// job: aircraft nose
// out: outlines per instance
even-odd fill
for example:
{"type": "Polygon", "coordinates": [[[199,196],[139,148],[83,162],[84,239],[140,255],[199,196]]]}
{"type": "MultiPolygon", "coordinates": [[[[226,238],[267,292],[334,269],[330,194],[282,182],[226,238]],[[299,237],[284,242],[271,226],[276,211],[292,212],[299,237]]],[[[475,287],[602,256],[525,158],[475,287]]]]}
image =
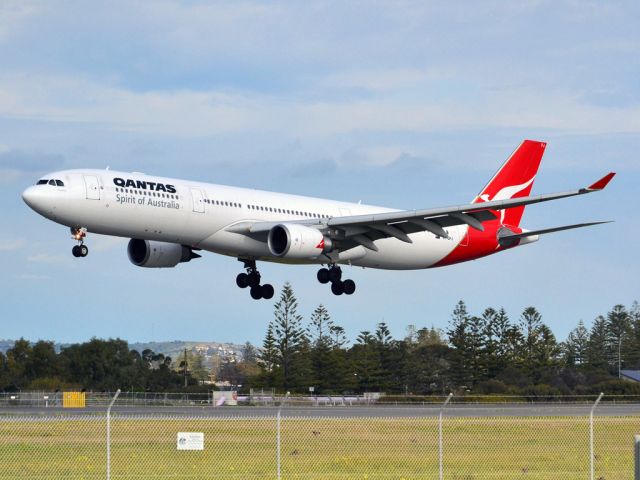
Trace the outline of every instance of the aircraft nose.
{"type": "Polygon", "coordinates": [[[22,192],[22,197],[25,203],[35,211],[40,212],[45,209],[45,195],[41,187],[31,186],[26,189],[22,192]]]}

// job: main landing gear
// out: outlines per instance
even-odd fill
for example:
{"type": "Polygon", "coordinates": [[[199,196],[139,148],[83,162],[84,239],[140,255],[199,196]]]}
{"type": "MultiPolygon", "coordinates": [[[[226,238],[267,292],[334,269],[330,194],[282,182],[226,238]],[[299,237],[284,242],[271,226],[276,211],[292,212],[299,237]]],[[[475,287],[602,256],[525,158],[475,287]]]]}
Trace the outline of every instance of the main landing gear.
{"type": "Polygon", "coordinates": [[[263,299],[271,299],[274,294],[274,287],[270,284],[260,285],[261,275],[257,269],[255,260],[241,260],[244,264],[244,268],[246,269],[246,273],[241,273],[237,276],[236,281],[237,287],[244,288],[250,287],[250,294],[252,298],[256,300],[263,299]]]}
{"type": "Polygon", "coordinates": [[[349,279],[345,280],[342,280],[342,271],[340,267],[334,264],[327,268],[322,268],[318,271],[317,276],[318,281],[323,284],[331,282],[331,291],[336,295],[341,295],[343,294],[350,295],[355,292],[356,286],[354,281],[349,279]]]}
{"type": "Polygon", "coordinates": [[[72,253],[74,257],[86,257],[89,251],[88,247],[84,244],[84,240],[87,231],[86,228],[77,228],[71,227],[70,229],[73,238],[78,241],[78,245],[74,246],[72,249],[72,253]]]}

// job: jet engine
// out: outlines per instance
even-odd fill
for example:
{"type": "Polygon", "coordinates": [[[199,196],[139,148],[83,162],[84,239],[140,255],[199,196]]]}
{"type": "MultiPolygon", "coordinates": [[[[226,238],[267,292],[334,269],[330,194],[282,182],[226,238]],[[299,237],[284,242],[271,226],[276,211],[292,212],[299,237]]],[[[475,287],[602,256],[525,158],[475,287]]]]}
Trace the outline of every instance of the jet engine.
{"type": "Polygon", "coordinates": [[[318,229],[296,224],[280,224],[273,227],[270,231],[268,237],[268,246],[271,254],[277,257],[296,259],[313,259],[324,253],[331,251],[333,246],[331,239],[325,236],[318,229]]]}
{"type": "Polygon", "coordinates": [[[194,258],[201,257],[189,247],[178,244],[138,239],[131,239],[128,244],[127,251],[129,259],[135,266],[150,268],[163,268],[174,267],[179,263],[187,262],[194,258]]]}

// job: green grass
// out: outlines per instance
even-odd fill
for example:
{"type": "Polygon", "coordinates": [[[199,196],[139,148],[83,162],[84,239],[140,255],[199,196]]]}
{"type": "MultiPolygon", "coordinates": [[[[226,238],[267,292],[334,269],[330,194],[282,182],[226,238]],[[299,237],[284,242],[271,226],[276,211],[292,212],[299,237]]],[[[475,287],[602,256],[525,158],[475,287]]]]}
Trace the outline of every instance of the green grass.
{"type": "MultiPolygon", "coordinates": [[[[125,419],[121,417],[112,420],[112,479],[276,478],[276,438],[275,419],[170,419],[125,419]],[[205,451],[176,451],[176,435],[178,431],[205,432],[205,451]]],[[[281,437],[282,479],[399,479],[438,478],[438,426],[435,418],[315,419],[283,419],[281,437]]],[[[492,479],[589,479],[589,436],[588,419],[583,417],[503,417],[499,418],[446,418],[444,426],[444,477],[453,480],[492,479]]],[[[48,421],[0,420],[0,479],[42,478],[101,479],[106,477],[105,419],[65,419],[48,421]]],[[[633,435],[640,433],[640,417],[599,417],[595,423],[596,478],[605,480],[632,479],[633,465],[633,435]]]]}

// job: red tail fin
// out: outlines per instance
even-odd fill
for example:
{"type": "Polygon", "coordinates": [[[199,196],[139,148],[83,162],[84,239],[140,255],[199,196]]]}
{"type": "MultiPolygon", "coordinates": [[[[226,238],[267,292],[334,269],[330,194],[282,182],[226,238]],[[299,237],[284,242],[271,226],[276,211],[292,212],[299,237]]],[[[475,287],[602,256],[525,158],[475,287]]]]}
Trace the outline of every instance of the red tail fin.
{"type": "MultiPolygon", "coordinates": [[[[493,177],[474,200],[473,203],[479,203],[487,201],[524,197],[530,194],[546,145],[546,143],[532,140],[525,140],[514,152],[493,177]]],[[[524,206],[500,211],[502,224],[514,227],[518,226],[524,212],[524,206]]]]}

